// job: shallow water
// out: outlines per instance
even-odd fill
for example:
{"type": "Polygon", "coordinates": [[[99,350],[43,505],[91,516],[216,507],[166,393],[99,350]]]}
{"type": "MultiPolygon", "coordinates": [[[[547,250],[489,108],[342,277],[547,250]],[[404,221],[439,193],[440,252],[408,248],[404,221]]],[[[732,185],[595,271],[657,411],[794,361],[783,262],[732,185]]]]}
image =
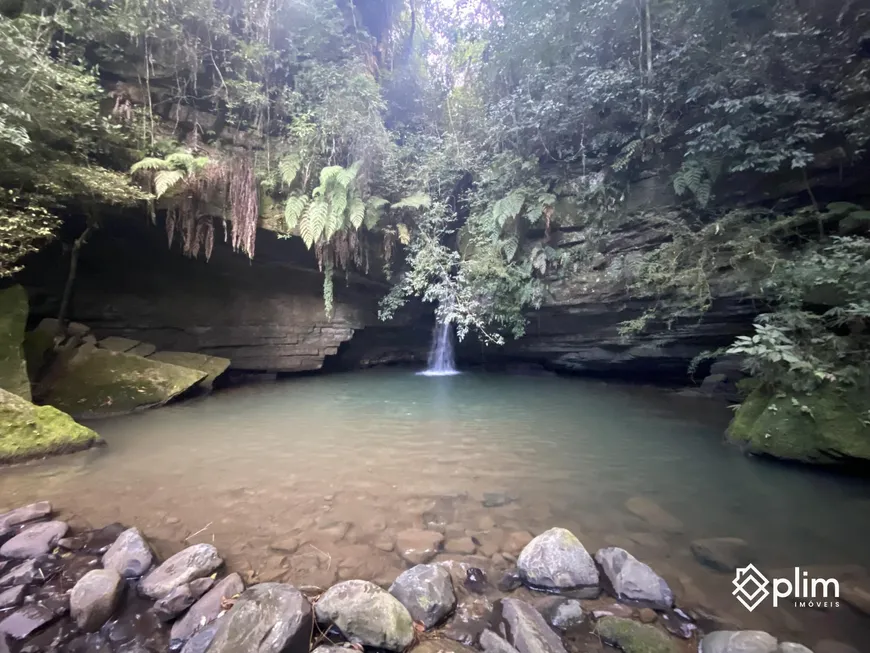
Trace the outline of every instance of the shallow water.
{"type": "MultiPolygon", "coordinates": [[[[727,536],[744,538],[753,546],[762,572],[791,577],[794,566],[837,565],[815,575],[867,581],[870,490],[865,482],[746,458],[721,442],[730,411],[707,401],[679,397],[668,391],[576,379],[472,374],[434,378],[393,370],[307,377],[220,392],[204,399],[92,424],[108,442],[107,448],[0,471],[0,508],[49,498],[74,525],[100,526],[112,521],[138,525],[165,555],[184,542],[213,541],[231,566],[254,580],[277,580],[320,586],[355,576],[388,584],[406,565],[390,548],[396,532],[434,522],[451,537],[474,535],[488,554],[500,550],[513,531],[540,532],[556,524],[573,530],[591,551],[605,545],[623,546],[666,577],[683,605],[701,605],[744,627],[763,629],[809,645],[826,638],[850,642],[862,651],[870,637],[870,620],[845,605],[825,611],[763,606],[750,613],[731,596],[733,575],[714,572],[696,562],[688,548],[692,538],[727,536]],[[652,500],[681,522],[677,527],[634,515],[625,505],[633,496],[652,500]],[[500,493],[507,505],[484,507],[485,494],[500,493]]],[[[494,575],[509,562],[482,558],[470,558],[494,575]]]]}

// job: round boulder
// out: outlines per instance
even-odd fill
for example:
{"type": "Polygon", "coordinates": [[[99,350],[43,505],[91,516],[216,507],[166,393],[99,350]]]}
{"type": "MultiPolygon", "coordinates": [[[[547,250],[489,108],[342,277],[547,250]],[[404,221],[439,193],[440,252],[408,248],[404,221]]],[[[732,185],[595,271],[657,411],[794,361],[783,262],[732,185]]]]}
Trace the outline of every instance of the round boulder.
{"type": "Polygon", "coordinates": [[[314,607],[317,620],[325,629],[334,624],[349,641],[367,646],[386,649],[390,651],[402,651],[411,644],[414,638],[414,628],[411,616],[407,609],[392,595],[371,582],[360,580],[349,580],[334,585],[321,596],[314,607]]]}
{"type": "Polygon", "coordinates": [[[524,582],[531,587],[547,590],[564,590],[597,587],[599,583],[599,573],[592,558],[574,534],[564,528],[553,528],[534,538],[522,551],[517,561],[517,565],[524,582]]]}
{"type": "Polygon", "coordinates": [[[595,554],[595,559],[602,568],[613,586],[618,598],[647,602],[656,608],[664,610],[672,607],[674,600],[673,593],[667,583],[647,565],[641,562],[625,550],[617,547],[609,547],[600,550],[595,554]]]}
{"type": "Polygon", "coordinates": [[[138,529],[134,527],[124,531],[120,535],[104,554],[102,558],[102,563],[105,568],[113,569],[124,578],[137,578],[143,575],[150,567],[153,561],[153,556],[149,546],[138,529]]]}
{"type": "Polygon", "coordinates": [[[390,587],[389,592],[405,606],[414,621],[420,622],[428,630],[443,620],[455,608],[456,598],[450,573],[443,566],[436,564],[425,564],[416,566],[402,573],[390,587]]]}
{"type": "Polygon", "coordinates": [[[439,552],[445,537],[436,531],[410,529],[398,533],[396,537],[396,548],[400,556],[411,564],[422,564],[430,561],[439,552]]]}
{"type": "Polygon", "coordinates": [[[144,596],[154,599],[161,599],[177,587],[193,580],[207,576],[220,567],[223,561],[219,556],[217,549],[212,544],[200,543],[189,547],[172,556],[145,576],[139,583],[139,590],[144,596]]]}
{"type": "Polygon", "coordinates": [[[109,569],[95,569],[85,574],[74,586],[70,594],[70,615],[82,631],[96,631],[106,622],[115,610],[123,588],[123,579],[116,571],[109,569]]]}

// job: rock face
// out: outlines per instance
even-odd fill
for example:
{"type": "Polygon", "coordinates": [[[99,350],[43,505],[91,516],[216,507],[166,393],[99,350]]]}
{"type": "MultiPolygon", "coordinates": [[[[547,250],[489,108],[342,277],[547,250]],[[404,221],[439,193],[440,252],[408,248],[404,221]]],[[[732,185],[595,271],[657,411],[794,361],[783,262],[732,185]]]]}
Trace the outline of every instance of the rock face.
{"type": "Polygon", "coordinates": [[[695,558],[702,564],[718,571],[728,573],[733,572],[739,567],[744,567],[755,560],[746,541],[738,538],[708,538],[693,541],[690,546],[691,551],[695,558]]]}
{"type": "Polygon", "coordinates": [[[31,399],[31,389],[23,347],[28,310],[28,301],[26,293],[21,286],[16,285],[0,291],[0,389],[19,396],[28,401],[31,399]]]}
{"type": "Polygon", "coordinates": [[[38,523],[26,528],[17,535],[6,542],[0,549],[0,554],[9,558],[20,559],[34,558],[47,553],[56,545],[57,541],[66,534],[68,527],[66,523],[58,521],[49,521],[51,522],[38,523]]]}
{"type": "Polygon", "coordinates": [[[348,640],[367,646],[376,647],[398,652],[402,651],[413,641],[414,631],[412,619],[407,609],[392,595],[370,582],[359,580],[351,580],[336,584],[320,596],[315,607],[317,621],[324,627],[334,624],[348,640]]]}
{"type": "Polygon", "coordinates": [[[241,577],[236,573],[232,573],[220,581],[191,607],[180,619],[173,624],[170,634],[170,640],[175,649],[215,620],[222,611],[222,600],[231,598],[243,592],[245,588],[241,577]]]}
{"type": "Polygon", "coordinates": [[[207,650],[211,653],[238,653],[243,651],[253,653],[307,653],[313,625],[311,605],[297,589],[289,585],[276,583],[263,583],[250,588],[243,593],[230,610],[219,622],[219,626],[207,650]]]}
{"type": "Polygon", "coordinates": [[[189,547],[172,556],[143,578],[139,584],[139,589],[142,594],[153,599],[160,599],[168,594],[175,588],[190,581],[207,576],[216,570],[223,562],[214,545],[202,543],[189,547]]]}
{"type": "Polygon", "coordinates": [[[607,547],[596,552],[595,559],[601,567],[613,586],[618,598],[634,600],[646,602],[659,609],[668,609],[673,605],[674,599],[673,593],[666,582],[647,565],[641,562],[625,550],[617,547],[607,547]]]}
{"type": "Polygon", "coordinates": [[[599,581],[598,571],[592,558],[577,538],[570,531],[560,528],[553,528],[534,538],[523,550],[518,558],[517,565],[525,583],[533,587],[551,590],[560,590],[582,588],[597,588],[599,581]]]}
{"type": "Polygon", "coordinates": [[[216,379],[227,370],[231,362],[226,358],[195,353],[170,351],[160,351],[148,356],[149,359],[172,364],[191,369],[195,369],[206,373],[206,377],[198,385],[209,390],[216,379]]]}
{"type": "Polygon", "coordinates": [[[75,422],[72,417],[50,406],[37,406],[14,394],[0,389],[0,463],[14,462],[48,455],[82,450],[101,442],[97,433],[75,422]]]}
{"type": "Polygon", "coordinates": [[[401,557],[411,564],[423,564],[432,559],[438,552],[444,540],[444,536],[440,533],[433,531],[413,529],[398,532],[396,539],[396,548],[401,557]]]}
{"type": "Polygon", "coordinates": [[[455,608],[456,598],[450,573],[439,564],[422,564],[403,572],[390,587],[389,592],[399,600],[407,609],[413,620],[422,623],[427,630],[441,622],[455,608]]]}
{"type": "Polygon", "coordinates": [[[507,637],[507,641],[520,653],[567,653],[560,639],[544,620],[540,613],[530,605],[517,599],[508,598],[501,601],[501,616],[503,620],[503,631],[507,637]]]}
{"type": "MultiPolygon", "coordinates": [[[[638,623],[629,619],[608,616],[599,620],[596,625],[596,631],[603,641],[620,649],[625,653],[679,653],[680,649],[676,645],[666,634],[652,626],[638,623]]],[[[708,653],[705,649],[702,653],[708,653]]]]}
{"type": "Polygon", "coordinates": [[[778,647],[776,639],[764,631],[718,631],[706,635],[702,640],[699,647],[699,653],[775,653],[778,647]]]}
{"type": "Polygon", "coordinates": [[[124,578],[137,578],[143,575],[150,567],[153,561],[153,555],[149,546],[137,528],[133,527],[123,532],[109,548],[102,557],[102,563],[105,568],[112,569],[118,573],[124,578]]]}
{"type": "Polygon", "coordinates": [[[70,612],[78,627],[85,631],[94,631],[100,628],[112,614],[119,600],[123,586],[122,578],[116,571],[107,569],[95,569],[84,575],[73,588],[70,595],[70,612]]]}

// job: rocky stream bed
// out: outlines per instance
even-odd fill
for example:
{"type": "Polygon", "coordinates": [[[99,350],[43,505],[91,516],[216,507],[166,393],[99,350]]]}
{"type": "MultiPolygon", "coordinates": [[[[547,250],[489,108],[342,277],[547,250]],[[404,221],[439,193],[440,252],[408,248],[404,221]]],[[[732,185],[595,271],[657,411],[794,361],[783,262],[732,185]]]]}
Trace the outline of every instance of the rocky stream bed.
{"type": "MultiPolygon", "coordinates": [[[[186,653],[340,653],[345,650],[428,653],[581,653],[620,649],[626,653],[809,653],[810,649],[798,643],[781,642],[766,632],[731,629],[713,613],[675,604],[674,591],[654,570],[622,548],[610,546],[591,555],[570,531],[556,527],[517,543],[520,552],[504,575],[490,579],[484,570],[456,560],[431,561],[443,546],[440,533],[423,530],[400,532],[394,545],[409,567],[385,588],[365,579],[348,579],[328,587],[299,586],[281,582],[262,582],[246,586],[241,574],[225,568],[220,552],[210,543],[193,544],[161,561],[138,528],[112,524],[101,529],[75,532],[66,523],[52,518],[52,506],[44,500],[0,515],[0,653],[139,653],[171,651],[186,653]]],[[[695,553],[713,564],[733,564],[740,547],[710,541],[695,553]]],[[[855,649],[836,641],[817,643],[813,653],[856,653],[855,649]]]]}

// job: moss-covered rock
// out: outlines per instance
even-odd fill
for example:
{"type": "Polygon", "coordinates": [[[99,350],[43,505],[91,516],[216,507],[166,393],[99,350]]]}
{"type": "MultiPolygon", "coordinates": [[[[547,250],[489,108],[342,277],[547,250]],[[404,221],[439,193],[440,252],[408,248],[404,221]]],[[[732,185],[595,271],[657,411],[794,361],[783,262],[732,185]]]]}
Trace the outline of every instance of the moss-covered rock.
{"type": "Polygon", "coordinates": [[[15,394],[0,389],[0,463],[8,463],[48,455],[82,450],[100,442],[99,436],[93,431],[77,423],[68,415],[50,406],[39,407],[15,394]]]}
{"type": "Polygon", "coordinates": [[[198,384],[204,388],[210,389],[217,378],[226,371],[231,363],[230,359],[189,352],[161,351],[148,356],[150,360],[155,360],[201,371],[208,375],[198,384]]]}
{"type": "Polygon", "coordinates": [[[29,400],[31,399],[31,392],[23,346],[25,329],[28,312],[28,301],[26,293],[21,286],[17,285],[0,291],[0,388],[29,400]]]}
{"type": "Polygon", "coordinates": [[[603,641],[616,647],[627,653],[676,653],[680,650],[669,636],[654,626],[638,623],[629,619],[614,617],[604,617],[597,622],[596,631],[603,641]]]}
{"type": "Polygon", "coordinates": [[[765,454],[784,459],[816,463],[839,463],[843,458],[870,459],[870,428],[866,423],[870,401],[866,389],[856,389],[842,393],[829,383],[811,394],[788,397],[775,396],[769,389],[759,386],[750,394],[737,411],[728,429],[728,439],[752,453],[765,454]]]}
{"type": "Polygon", "coordinates": [[[47,379],[42,401],[78,417],[96,417],[129,413],[139,409],[162,405],[200,382],[207,376],[206,372],[138,356],[106,350],[86,345],[67,356],[60,357],[52,367],[47,379]]]}

